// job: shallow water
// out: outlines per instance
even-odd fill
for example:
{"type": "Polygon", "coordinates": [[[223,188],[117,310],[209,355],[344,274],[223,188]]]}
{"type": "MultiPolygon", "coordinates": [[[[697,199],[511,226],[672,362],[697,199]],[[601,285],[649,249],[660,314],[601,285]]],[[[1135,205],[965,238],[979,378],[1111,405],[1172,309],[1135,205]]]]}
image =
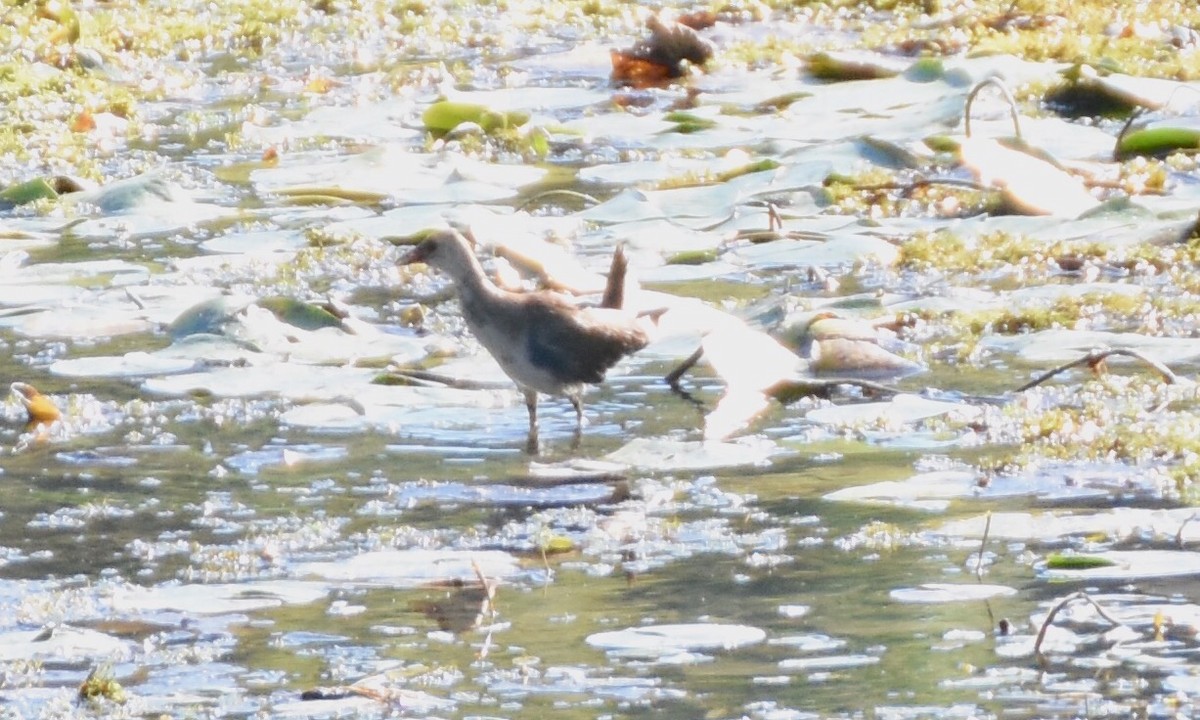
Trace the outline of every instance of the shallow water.
{"type": "MultiPolygon", "coordinates": [[[[1057,66],[1001,58],[951,59],[943,76],[819,84],[795,68],[723,66],[687,82],[701,91],[688,110],[716,124],[697,133],[674,132],[668,109],[688,102],[685,87],[617,92],[609,85],[607,48],[641,36],[640,22],[502,38],[485,61],[448,37],[401,35],[394,25],[355,29],[356,57],[328,53],[351,14],[333,14],[262,54],[179,57],[161,72],[194,74],[186,97],[145,100],[137,133],[112,139],[123,152],[96,157],[113,181],[135,178],[119,193],[3,211],[0,228],[20,236],[0,262],[0,376],[34,385],[63,411],[62,421],[30,428],[15,398],[3,406],[0,520],[0,717],[538,717],[881,718],[1191,716],[1195,703],[1195,523],[1167,478],[1178,457],[1063,459],[1003,465],[1036,409],[1082,402],[1118,406],[1119,379],[1091,380],[1080,370],[1043,394],[1010,392],[1087,339],[992,331],[971,348],[937,323],[965,311],[1036,301],[1004,294],[1019,288],[1172,294],[1171,282],[1108,268],[1087,277],[1040,265],[960,272],[896,266],[895,249],[934,228],[966,236],[1005,231],[1052,238],[1072,232],[1071,219],[839,215],[820,189],[825,178],[895,162],[862,136],[914,148],[931,130],[954,131],[967,82],[997,68],[1015,78],[1057,78],[1057,66]],[[577,446],[567,401],[543,398],[541,453],[525,454],[525,406],[465,331],[443,277],[397,270],[391,239],[451,221],[469,224],[485,244],[540,248],[557,236],[583,265],[562,271],[593,280],[621,241],[646,289],[693,298],[783,336],[790,310],[834,308],[853,317],[925,317],[901,328],[898,351],[925,371],[893,379],[903,395],[840,388],[831,398],[773,402],[721,441],[704,436],[722,393],[771,376],[755,344],[737,373],[701,365],[684,378],[685,397],[662,381],[707,332],[728,331],[729,316],[711,313],[628,359],[584,398],[588,422],[577,446]],[[427,137],[420,115],[445,92],[496,108],[528,109],[549,143],[539,159],[527,137],[427,137]],[[409,367],[486,384],[478,389],[381,383],[376,376],[409,367]],[[263,298],[340,304],[348,317],[312,328],[313,310],[276,318],[263,298]],[[1062,550],[1108,557],[1105,574],[1046,566],[1062,550]],[[780,209],[789,238],[755,245],[736,233],[765,230],[767,201],[780,209]],[[120,683],[125,699],[76,701],[91,672],[120,683]],[[1083,588],[1103,608],[1073,601],[1033,649],[1049,608],[1083,588]],[[717,182],[711,175],[765,157],[781,167],[717,182]],[[651,179],[700,177],[698,187],[658,188],[651,179]],[[770,101],[791,92],[813,94],[777,111],[770,101]]],[[[1139,233],[1196,212],[1187,190],[1195,171],[1176,171],[1173,196],[1142,199],[1145,215],[1092,218],[1116,242],[1149,245],[1139,233]]],[[[1174,411],[1137,420],[1189,427],[1195,392],[1149,388],[1131,404],[1174,411]]],[[[717,46],[773,34],[789,40],[811,27],[780,22],[718,25],[717,46]]],[[[1187,332],[1152,347],[1186,374],[1200,356],[1187,332]]],[[[1093,324],[1057,330],[1131,330],[1096,316],[1093,324]]],[[[1080,426],[1076,445],[1104,435],[1080,426]]]]}

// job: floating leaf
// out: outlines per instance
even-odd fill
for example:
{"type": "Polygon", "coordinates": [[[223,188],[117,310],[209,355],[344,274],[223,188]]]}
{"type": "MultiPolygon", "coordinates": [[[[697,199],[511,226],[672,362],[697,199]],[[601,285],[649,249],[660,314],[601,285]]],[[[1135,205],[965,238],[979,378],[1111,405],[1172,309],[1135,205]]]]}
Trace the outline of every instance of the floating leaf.
{"type": "Polygon", "coordinates": [[[781,166],[778,161],[768,158],[764,158],[753,162],[720,172],[715,176],[714,180],[719,183],[723,183],[748,174],[777,169],[781,166]]]}
{"type": "Polygon", "coordinates": [[[1155,110],[1170,107],[1178,111],[1196,104],[1194,88],[1189,84],[1165,78],[1141,77],[1118,73],[1102,75],[1088,65],[1081,65],[1075,71],[1078,86],[1092,90],[1096,97],[1091,100],[1093,107],[1123,108],[1140,107],[1155,110]]]}
{"type": "Polygon", "coordinates": [[[291,187],[277,190],[277,194],[287,197],[291,203],[298,205],[332,205],[346,203],[354,203],[377,204],[388,198],[388,194],[350,188],[328,187],[291,187]]]}
{"type": "Polygon", "coordinates": [[[340,561],[302,563],[293,568],[297,575],[312,575],[331,580],[362,583],[386,581],[391,587],[414,587],[427,584],[458,581],[475,582],[481,574],[490,579],[509,579],[519,574],[520,567],[516,559],[508,553],[496,550],[388,550],[368,552],[340,561]]]}
{"type": "Polygon", "coordinates": [[[293,325],[302,329],[311,331],[329,327],[340,328],[344,329],[342,319],[323,307],[284,296],[274,296],[258,299],[257,304],[271,312],[280,321],[293,325]]]}
{"type": "Polygon", "coordinates": [[[0,192],[0,207],[7,207],[20,205],[42,199],[53,199],[58,197],[58,193],[52,185],[44,178],[38,178],[11,186],[0,192]]]}
{"type": "Polygon", "coordinates": [[[0,632],[0,661],[10,662],[15,661],[31,662],[50,661],[59,663],[78,662],[82,659],[100,662],[127,661],[134,653],[134,643],[99,631],[75,627],[64,624],[55,624],[45,628],[0,632]]]}
{"type": "Polygon", "coordinates": [[[959,151],[962,162],[982,183],[1000,190],[1008,204],[1019,213],[1034,215],[1052,215],[1075,218],[1100,204],[1087,190],[1082,181],[1048,162],[1026,152],[1009,148],[992,139],[966,138],[960,144],[959,151]]]}
{"type": "Polygon", "coordinates": [[[882,79],[896,76],[904,72],[908,67],[908,62],[872,53],[819,52],[808,57],[808,70],[814,77],[825,80],[840,81],[882,79]]]}
{"type": "Polygon", "coordinates": [[[719,252],[714,248],[707,248],[703,249],[682,251],[671,256],[666,260],[667,264],[688,265],[697,265],[715,261],[719,259],[719,252]]]}
{"type": "Polygon", "coordinates": [[[447,133],[463,123],[476,123],[486,132],[512,127],[518,127],[528,122],[530,115],[525,111],[496,111],[480,104],[443,100],[432,104],[423,112],[422,120],[427,129],[436,133],[447,133]]]}
{"type": "Polygon", "coordinates": [[[994,597],[1009,597],[1017,594],[1017,589],[1008,586],[981,584],[941,583],[926,583],[914,588],[901,588],[892,590],[888,595],[895,601],[907,603],[942,603],[984,600],[994,597]]]}
{"type": "Polygon", "coordinates": [[[698,650],[730,649],[759,643],[765,639],[766,633],[760,628],[742,625],[730,625],[710,623],[645,626],[592,634],[585,639],[587,644],[604,650],[609,653],[623,656],[656,657],[683,651],[698,650]]]}
{"type": "Polygon", "coordinates": [[[1200,149],[1200,128],[1162,126],[1136,130],[1122,136],[1117,145],[1116,154],[1119,160],[1134,156],[1156,156],[1165,155],[1178,150],[1193,150],[1200,149]]]}
{"type": "Polygon", "coordinates": [[[811,96],[812,92],[802,91],[794,91],[788,93],[768,98],[757,103],[756,109],[760,111],[779,111],[785,109],[793,103],[811,96]]]}
{"type": "Polygon", "coordinates": [[[1200,554],[1188,551],[1166,550],[1135,550],[1131,551],[1109,551],[1091,556],[1092,562],[1084,567],[1051,568],[1048,562],[1042,566],[1040,575],[1050,580],[1073,579],[1124,581],[1152,578],[1161,578],[1200,575],[1200,554]],[[1098,560],[1107,560],[1099,564],[1098,560]]]}
{"type": "Polygon", "coordinates": [[[1103,567],[1109,567],[1116,564],[1114,560],[1101,556],[1070,553],[1055,553],[1048,556],[1045,561],[1045,568],[1055,570],[1086,570],[1103,567]]]}
{"type": "Polygon", "coordinates": [[[676,125],[668,131],[677,133],[688,134],[712,128],[717,125],[716,121],[690,113],[679,111],[674,111],[666,114],[664,119],[676,125]]]}
{"type": "Polygon", "coordinates": [[[244,299],[236,300],[223,296],[201,302],[190,307],[178,316],[167,328],[171,338],[176,339],[195,334],[221,334],[224,330],[225,325],[247,306],[248,301],[244,299]]]}
{"type": "Polygon", "coordinates": [[[983,413],[979,407],[960,403],[934,400],[911,394],[900,394],[887,401],[821,407],[808,412],[806,417],[813,422],[837,426],[855,426],[881,424],[896,427],[919,422],[932,418],[952,415],[967,421],[977,419],[983,413]]]}
{"type": "Polygon", "coordinates": [[[570,552],[576,549],[576,545],[570,538],[556,535],[548,539],[541,547],[542,551],[547,554],[558,554],[570,552]]]}
{"type": "Polygon", "coordinates": [[[866,340],[855,338],[832,337],[821,340],[815,340],[811,343],[810,358],[812,371],[817,374],[863,377],[898,377],[917,373],[924,369],[922,365],[897,355],[882,347],[875,339],[866,340]]]}

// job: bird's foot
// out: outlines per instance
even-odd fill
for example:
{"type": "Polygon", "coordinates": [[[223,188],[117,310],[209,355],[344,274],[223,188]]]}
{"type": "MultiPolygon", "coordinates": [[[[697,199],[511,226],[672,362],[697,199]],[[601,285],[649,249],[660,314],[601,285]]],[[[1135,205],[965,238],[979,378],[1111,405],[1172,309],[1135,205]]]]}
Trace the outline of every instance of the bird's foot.
{"type": "Polygon", "coordinates": [[[528,434],[525,448],[525,452],[530,455],[536,456],[540,454],[540,448],[539,435],[535,427],[528,434]]]}

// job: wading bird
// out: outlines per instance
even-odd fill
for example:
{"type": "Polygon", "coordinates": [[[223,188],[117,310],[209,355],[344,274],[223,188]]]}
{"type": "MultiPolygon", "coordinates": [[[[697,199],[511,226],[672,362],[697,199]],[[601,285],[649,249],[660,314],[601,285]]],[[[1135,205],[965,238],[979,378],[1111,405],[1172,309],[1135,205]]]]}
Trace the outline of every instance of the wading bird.
{"type": "MultiPolygon", "coordinates": [[[[639,350],[649,342],[635,315],[613,307],[591,307],[578,305],[565,295],[549,291],[515,292],[498,287],[488,277],[465,237],[453,229],[434,232],[401,259],[401,265],[422,262],[449,275],[454,283],[467,327],[524,394],[529,418],[528,451],[534,454],[538,449],[537,393],[566,396],[576,411],[576,441],[581,434],[583,417],[581,394],[585,385],[603,382],[606,372],[625,356],[639,350]]],[[[620,305],[620,281],[624,274],[623,255],[617,254],[603,305],[620,305]],[[614,279],[620,262],[620,278],[614,279]]]]}

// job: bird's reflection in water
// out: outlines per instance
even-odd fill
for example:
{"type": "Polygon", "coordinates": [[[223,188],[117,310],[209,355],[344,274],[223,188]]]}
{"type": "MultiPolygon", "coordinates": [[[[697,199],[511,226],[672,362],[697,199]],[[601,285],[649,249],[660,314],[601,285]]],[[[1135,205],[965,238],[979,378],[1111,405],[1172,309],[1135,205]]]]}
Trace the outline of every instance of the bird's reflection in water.
{"type": "Polygon", "coordinates": [[[440,631],[458,634],[477,628],[490,611],[490,600],[486,588],[478,586],[460,586],[445,589],[443,595],[413,601],[410,606],[414,611],[420,612],[435,622],[440,631]]]}

